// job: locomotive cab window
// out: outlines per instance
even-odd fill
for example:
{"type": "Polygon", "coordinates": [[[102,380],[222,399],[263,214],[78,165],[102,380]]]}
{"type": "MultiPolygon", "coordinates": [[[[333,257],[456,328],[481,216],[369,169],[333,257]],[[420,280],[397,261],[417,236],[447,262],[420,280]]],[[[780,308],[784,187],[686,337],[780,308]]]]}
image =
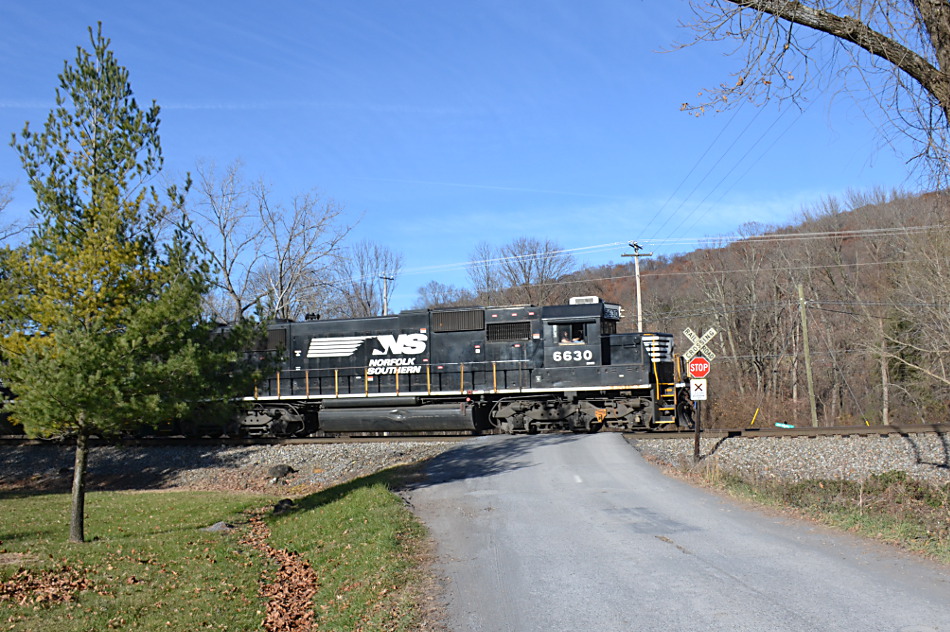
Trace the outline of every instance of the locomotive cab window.
{"type": "Polygon", "coordinates": [[[586,323],[562,323],[560,324],[552,324],[554,339],[560,344],[585,344],[587,341],[586,323]]]}

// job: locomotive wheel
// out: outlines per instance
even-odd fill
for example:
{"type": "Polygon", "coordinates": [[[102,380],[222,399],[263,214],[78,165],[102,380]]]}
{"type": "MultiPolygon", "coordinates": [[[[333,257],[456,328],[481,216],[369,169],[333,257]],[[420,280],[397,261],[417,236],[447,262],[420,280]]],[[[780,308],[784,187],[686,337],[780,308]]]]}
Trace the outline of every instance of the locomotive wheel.
{"type": "Polygon", "coordinates": [[[512,428],[510,422],[506,421],[493,419],[491,424],[498,430],[505,434],[513,434],[512,428]]]}
{"type": "Polygon", "coordinates": [[[693,411],[693,407],[691,403],[685,400],[680,400],[677,405],[676,412],[676,418],[677,426],[681,428],[690,429],[694,429],[693,411]]]}
{"type": "Polygon", "coordinates": [[[596,422],[590,424],[588,431],[589,434],[593,434],[599,432],[604,426],[603,422],[596,422]]]}

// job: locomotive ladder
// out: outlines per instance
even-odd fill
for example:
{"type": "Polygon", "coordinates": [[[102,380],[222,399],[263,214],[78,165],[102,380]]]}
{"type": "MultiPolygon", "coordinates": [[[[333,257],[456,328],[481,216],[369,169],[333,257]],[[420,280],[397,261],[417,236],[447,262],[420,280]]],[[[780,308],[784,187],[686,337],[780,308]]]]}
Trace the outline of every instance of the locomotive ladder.
{"type": "Polygon", "coordinates": [[[656,386],[656,396],[655,407],[657,414],[657,418],[653,422],[658,425],[676,424],[677,392],[675,382],[669,383],[660,381],[657,368],[657,360],[653,359],[652,364],[654,375],[654,379],[656,386]]]}

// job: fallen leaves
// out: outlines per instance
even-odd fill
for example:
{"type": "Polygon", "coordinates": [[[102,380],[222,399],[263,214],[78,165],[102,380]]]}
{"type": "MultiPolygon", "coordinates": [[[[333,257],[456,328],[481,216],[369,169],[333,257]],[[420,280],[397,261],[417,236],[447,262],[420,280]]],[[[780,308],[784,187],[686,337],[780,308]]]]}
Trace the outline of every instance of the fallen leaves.
{"type": "Polygon", "coordinates": [[[72,601],[77,593],[92,589],[92,582],[86,578],[83,570],[65,566],[57,570],[39,571],[23,569],[14,574],[12,578],[0,584],[0,602],[12,602],[22,606],[28,604],[35,605],[72,601]]]}
{"type": "Polygon", "coordinates": [[[318,585],[317,576],[310,564],[297,553],[273,547],[266,541],[270,534],[268,526],[258,516],[250,520],[251,532],[241,542],[252,546],[277,563],[277,571],[265,572],[261,579],[260,589],[262,596],[267,599],[267,608],[263,626],[269,632],[306,632],[312,628],[314,613],[312,600],[317,591],[318,585]]]}
{"type": "Polygon", "coordinates": [[[28,553],[12,553],[5,551],[0,552],[0,565],[19,565],[21,566],[38,563],[40,561],[40,557],[36,555],[28,553]]]}

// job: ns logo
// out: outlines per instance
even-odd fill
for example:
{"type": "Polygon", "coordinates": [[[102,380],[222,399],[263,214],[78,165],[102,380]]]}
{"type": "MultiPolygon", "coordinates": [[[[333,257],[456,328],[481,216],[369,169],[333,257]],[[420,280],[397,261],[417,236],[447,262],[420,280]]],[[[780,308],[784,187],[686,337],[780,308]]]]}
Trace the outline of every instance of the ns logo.
{"type": "Polygon", "coordinates": [[[412,334],[399,334],[398,336],[388,335],[380,335],[376,337],[383,349],[374,349],[371,354],[375,356],[391,354],[398,355],[413,355],[422,353],[426,350],[427,335],[423,333],[416,333],[412,334]]]}
{"type": "Polygon", "coordinates": [[[393,335],[389,334],[379,335],[368,335],[316,338],[311,338],[307,353],[307,358],[342,358],[352,356],[364,342],[375,339],[381,348],[372,348],[371,356],[400,355],[415,355],[423,353],[426,349],[427,341],[427,334],[423,333],[393,335]]]}

